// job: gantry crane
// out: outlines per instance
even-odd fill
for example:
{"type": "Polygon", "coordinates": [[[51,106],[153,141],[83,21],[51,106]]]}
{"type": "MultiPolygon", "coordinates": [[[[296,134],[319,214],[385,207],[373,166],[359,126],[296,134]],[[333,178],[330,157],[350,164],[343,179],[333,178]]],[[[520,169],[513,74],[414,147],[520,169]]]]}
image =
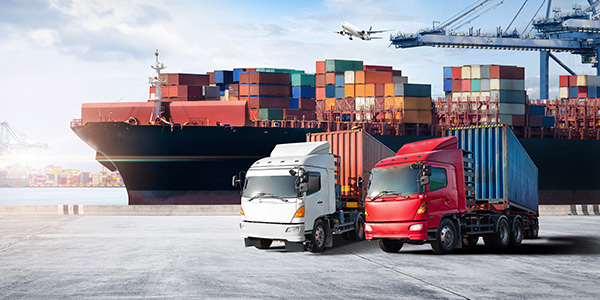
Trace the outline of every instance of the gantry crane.
{"type": "Polygon", "coordinates": [[[49,146],[43,143],[39,143],[35,141],[31,138],[17,129],[13,127],[7,122],[0,122],[0,156],[5,155],[10,151],[22,151],[31,149],[36,148],[46,148],[49,146]]]}
{"type": "Polygon", "coordinates": [[[390,37],[391,44],[398,48],[407,48],[425,46],[456,48],[536,51],[540,51],[540,99],[548,99],[549,58],[553,59],[573,76],[575,73],[550,52],[568,52],[582,56],[582,63],[592,63],[599,76],[598,58],[600,50],[600,21],[596,7],[600,4],[600,0],[587,0],[589,5],[586,9],[574,4],[572,12],[564,14],[556,7],[553,11],[555,15],[551,16],[552,0],[544,0],[537,10],[536,15],[547,1],[546,15],[534,21],[533,17],[522,33],[515,29],[509,31],[514,21],[520,14],[528,0],[525,1],[505,31],[498,27],[496,33],[482,33],[480,29],[476,31],[471,27],[468,32],[462,33],[456,32],[459,28],[486,14],[502,4],[504,0],[499,1],[491,0],[480,0],[446,21],[430,28],[423,29],[414,34],[406,34],[400,33],[390,37]],[[537,31],[532,35],[525,32],[529,26],[537,31]]]}

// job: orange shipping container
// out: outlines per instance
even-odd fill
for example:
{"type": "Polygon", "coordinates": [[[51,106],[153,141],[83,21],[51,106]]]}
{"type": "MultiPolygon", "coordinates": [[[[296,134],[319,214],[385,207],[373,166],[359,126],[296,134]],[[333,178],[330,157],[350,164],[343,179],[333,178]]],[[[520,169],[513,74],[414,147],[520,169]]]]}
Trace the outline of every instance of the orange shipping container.
{"type": "Polygon", "coordinates": [[[326,67],[325,61],[317,61],[316,64],[316,72],[317,74],[321,74],[325,73],[326,67]]]}
{"type": "Polygon", "coordinates": [[[355,97],[366,97],[365,92],[365,85],[363,84],[355,84],[355,97]]]}
{"type": "Polygon", "coordinates": [[[249,89],[250,85],[246,84],[240,84],[239,89],[239,96],[249,96],[249,89]]]}
{"type": "Polygon", "coordinates": [[[315,77],[315,86],[318,87],[325,87],[326,83],[324,82],[326,82],[325,78],[325,74],[316,74],[315,77]]]}
{"type": "Polygon", "coordinates": [[[324,87],[317,87],[315,88],[316,92],[316,100],[325,100],[326,98],[326,88],[324,87]]]}
{"type": "Polygon", "coordinates": [[[386,83],[384,86],[384,96],[394,96],[395,87],[394,83],[386,83]]]}
{"type": "Polygon", "coordinates": [[[400,109],[398,101],[396,101],[396,97],[392,96],[386,96],[385,99],[385,105],[384,109],[400,109]]]}
{"type": "Polygon", "coordinates": [[[364,84],[365,82],[365,71],[356,71],[355,74],[355,84],[364,84]]]}
{"type": "Polygon", "coordinates": [[[364,71],[364,79],[365,83],[369,84],[369,83],[373,84],[380,83],[386,84],[384,83],[392,83],[393,81],[393,74],[392,72],[380,71],[364,71]]]}
{"type": "Polygon", "coordinates": [[[336,73],[328,72],[330,73],[325,73],[325,84],[328,85],[335,85],[335,79],[336,75],[344,74],[342,73],[336,73]]]}
{"type": "Polygon", "coordinates": [[[326,98],[325,101],[325,109],[326,111],[330,111],[334,109],[335,108],[336,100],[335,98],[326,98]]]}
{"type": "Polygon", "coordinates": [[[403,113],[403,122],[405,123],[422,124],[431,124],[432,122],[432,114],[430,110],[429,111],[423,110],[404,110],[403,113]]]}
{"type": "Polygon", "coordinates": [[[375,97],[375,85],[373,84],[365,84],[365,96],[368,97],[375,97]]]}
{"type": "Polygon", "coordinates": [[[431,111],[431,105],[432,101],[431,98],[427,97],[397,97],[398,101],[399,99],[400,108],[404,110],[426,110],[431,111]]]}
{"type": "Polygon", "coordinates": [[[241,72],[239,75],[239,83],[242,84],[249,84],[250,82],[249,77],[249,73],[245,72],[241,72]]]}
{"type": "Polygon", "coordinates": [[[345,97],[355,97],[355,85],[353,84],[345,84],[344,91],[345,89],[345,97]]]}
{"type": "Polygon", "coordinates": [[[365,176],[379,161],[385,158],[395,156],[395,152],[364,131],[338,131],[334,132],[307,134],[307,142],[327,141],[331,144],[330,153],[340,156],[340,175],[342,198],[347,201],[357,201],[360,208],[363,205],[364,195],[364,190],[358,186],[359,177],[365,176]]]}

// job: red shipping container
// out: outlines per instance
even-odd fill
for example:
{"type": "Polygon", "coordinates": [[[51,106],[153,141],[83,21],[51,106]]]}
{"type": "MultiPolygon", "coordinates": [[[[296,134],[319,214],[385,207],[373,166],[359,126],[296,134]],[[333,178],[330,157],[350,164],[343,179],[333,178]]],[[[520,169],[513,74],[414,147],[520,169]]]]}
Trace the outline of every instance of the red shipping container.
{"type": "Polygon", "coordinates": [[[340,156],[341,169],[341,190],[343,199],[360,201],[363,197],[363,189],[357,186],[360,177],[364,176],[363,172],[368,172],[382,159],[395,156],[395,152],[390,149],[373,137],[365,132],[361,131],[338,131],[312,134],[307,134],[307,142],[327,141],[331,144],[330,153],[340,156]]]}
{"type": "Polygon", "coordinates": [[[512,118],[512,126],[522,127],[527,125],[525,123],[526,117],[525,115],[513,115],[512,118]]]}
{"type": "MultiPolygon", "coordinates": [[[[393,67],[389,66],[385,66],[369,65],[363,65],[363,71],[393,71],[393,67]]],[[[400,76],[402,75],[397,75],[400,76]]]]}
{"type": "Polygon", "coordinates": [[[153,102],[133,102],[129,103],[125,102],[119,102],[115,103],[82,103],[82,124],[85,124],[89,122],[114,121],[125,121],[132,117],[136,118],[143,124],[147,124],[147,122],[150,118],[153,107],[153,102]]]}
{"type": "Polygon", "coordinates": [[[289,109],[289,108],[283,110],[283,115],[284,119],[289,120],[298,120],[299,115],[300,111],[299,109],[289,109]]]}
{"type": "Polygon", "coordinates": [[[375,110],[384,110],[385,108],[385,97],[381,96],[382,97],[376,97],[375,100],[375,110]]]}
{"type": "Polygon", "coordinates": [[[469,79],[463,79],[465,80],[461,80],[461,91],[463,92],[467,92],[471,91],[471,80],[469,79]]]}
{"type": "MultiPolygon", "coordinates": [[[[529,118],[529,126],[534,127],[542,127],[542,124],[543,116],[530,115],[529,118]]],[[[514,121],[514,117],[516,116],[513,116],[513,123],[514,121]]]]}
{"type": "Polygon", "coordinates": [[[402,71],[400,70],[393,70],[392,73],[393,76],[402,76],[402,71]]]}
{"type": "Polygon", "coordinates": [[[315,110],[307,110],[301,109],[299,113],[299,120],[305,120],[309,121],[316,120],[316,114],[315,110]]]}
{"type": "Polygon", "coordinates": [[[515,66],[503,66],[494,65],[490,66],[490,78],[497,79],[524,79],[524,68],[515,66]]]}
{"type": "Polygon", "coordinates": [[[210,81],[209,83],[211,84],[215,83],[214,72],[207,72],[207,73],[209,76],[209,81],[210,81]]]}
{"type": "Polygon", "coordinates": [[[289,85],[277,85],[255,84],[251,84],[249,87],[250,96],[257,96],[280,97],[291,97],[291,89],[289,85]]]}
{"type": "Polygon", "coordinates": [[[566,75],[563,75],[559,76],[559,86],[562,87],[569,87],[569,82],[570,76],[566,75]]]}
{"type": "Polygon", "coordinates": [[[385,84],[381,83],[377,83],[376,85],[375,83],[375,97],[384,97],[385,95],[385,84]]]}
{"type": "Polygon", "coordinates": [[[249,77],[249,73],[247,72],[241,72],[239,75],[239,83],[242,84],[249,84],[250,82],[249,77]]]}
{"type": "Polygon", "coordinates": [[[289,108],[289,98],[263,97],[250,97],[249,99],[248,106],[250,109],[269,108],[289,108]]]}
{"type": "Polygon", "coordinates": [[[316,101],[315,99],[305,98],[300,98],[299,101],[299,109],[306,110],[316,110],[316,101]]]}
{"type": "Polygon", "coordinates": [[[462,77],[462,67],[452,67],[452,79],[461,79],[462,77]]]}
{"type": "Polygon", "coordinates": [[[235,83],[237,84],[229,84],[228,88],[229,92],[229,96],[232,97],[232,96],[235,97],[239,96],[239,84],[235,83]]]}
{"type": "Polygon", "coordinates": [[[452,92],[461,92],[462,90],[462,80],[460,79],[452,79],[452,92]]]}
{"type": "Polygon", "coordinates": [[[239,96],[239,101],[244,101],[248,102],[250,98],[249,96],[239,96]]]}
{"type": "Polygon", "coordinates": [[[326,88],[324,87],[317,87],[315,88],[316,92],[316,100],[325,100],[326,98],[326,88]]]}
{"type": "Polygon", "coordinates": [[[170,105],[170,114],[174,121],[181,124],[194,122],[196,120],[206,120],[210,126],[216,126],[217,123],[224,124],[228,124],[232,126],[244,126],[248,124],[248,116],[246,103],[241,101],[196,101],[192,102],[172,102],[170,105]]]}
{"type": "Polygon", "coordinates": [[[326,67],[325,61],[316,61],[316,72],[317,74],[321,74],[325,73],[326,67]]]}
{"type": "Polygon", "coordinates": [[[203,94],[203,90],[202,86],[196,86],[180,85],[178,86],[177,87],[177,93],[175,96],[171,93],[171,97],[178,97],[176,98],[184,97],[190,99],[195,99],[199,100],[204,99],[203,94]]]}
{"type": "Polygon", "coordinates": [[[325,87],[326,83],[324,82],[326,82],[325,78],[325,74],[316,74],[315,77],[315,86],[318,87],[325,87]]]}
{"type": "Polygon", "coordinates": [[[250,84],[269,84],[284,85],[290,83],[289,73],[283,73],[261,72],[249,72],[249,80],[250,84]]]}
{"type": "Polygon", "coordinates": [[[239,95],[240,97],[245,96],[249,96],[250,94],[250,85],[248,84],[240,84],[239,87],[239,95]]]}
{"type": "Polygon", "coordinates": [[[334,110],[339,111],[347,111],[354,110],[355,103],[354,98],[350,98],[349,96],[349,98],[339,99],[335,99],[335,103],[334,110]]]}
{"type": "Polygon", "coordinates": [[[586,87],[577,87],[578,91],[578,98],[587,98],[588,96],[588,88],[586,87]]]}
{"type": "Polygon", "coordinates": [[[572,75],[570,76],[569,77],[569,85],[570,87],[574,87],[577,86],[577,75],[572,75]]]}
{"type": "Polygon", "coordinates": [[[328,85],[335,85],[335,79],[336,75],[342,75],[345,73],[337,73],[327,72],[329,73],[325,73],[325,84],[328,85]]]}
{"type": "Polygon", "coordinates": [[[379,71],[365,71],[365,78],[364,80],[366,84],[371,84],[381,83],[383,84],[388,83],[392,83],[393,81],[393,75],[391,72],[379,71]]]}
{"type": "Polygon", "coordinates": [[[202,74],[190,74],[175,73],[171,74],[168,74],[167,81],[166,85],[188,85],[192,86],[205,85],[209,85],[211,82],[210,76],[202,74]]]}
{"type": "Polygon", "coordinates": [[[250,109],[248,110],[249,114],[249,119],[252,121],[257,121],[258,119],[259,114],[259,110],[257,109],[250,109]]]}

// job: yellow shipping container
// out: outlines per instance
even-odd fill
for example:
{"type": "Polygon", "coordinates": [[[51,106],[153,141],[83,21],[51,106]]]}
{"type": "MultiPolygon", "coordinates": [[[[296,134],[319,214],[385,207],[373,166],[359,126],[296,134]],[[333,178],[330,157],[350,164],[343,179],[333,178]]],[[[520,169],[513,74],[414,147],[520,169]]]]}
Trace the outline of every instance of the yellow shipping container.
{"type": "Polygon", "coordinates": [[[426,110],[431,111],[431,105],[432,101],[430,97],[397,97],[398,100],[399,98],[399,104],[401,109],[408,110],[426,110]]]}
{"type": "Polygon", "coordinates": [[[345,93],[345,97],[356,97],[355,94],[355,85],[353,84],[345,84],[344,89],[345,93]]]}
{"type": "Polygon", "coordinates": [[[386,96],[384,102],[384,109],[399,109],[399,103],[394,96],[386,96]]]}
{"type": "Polygon", "coordinates": [[[325,101],[325,105],[326,105],[325,109],[326,111],[330,111],[334,109],[335,105],[335,98],[326,98],[325,101]]]}
{"type": "Polygon", "coordinates": [[[365,85],[363,84],[356,84],[355,87],[355,97],[366,97],[365,92],[365,85]]]}
{"type": "Polygon", "coordinates": [[[394,96],[395,87],[394,83],[386,83],[384,87],[384,94],[386,97],[390,96],[394,96]]]}
{"type": "Polygon", "coordinates": [[[375,97],[375,84],[365,84],[365,97],[375,97]]]}
{"type": "Polygon", "coordinates": [[[403,113],[404,113],[403,120],[404,123],[425,124],[431,124],[432,122],[432,114],[430,110],[404,110],[403,113]]]}

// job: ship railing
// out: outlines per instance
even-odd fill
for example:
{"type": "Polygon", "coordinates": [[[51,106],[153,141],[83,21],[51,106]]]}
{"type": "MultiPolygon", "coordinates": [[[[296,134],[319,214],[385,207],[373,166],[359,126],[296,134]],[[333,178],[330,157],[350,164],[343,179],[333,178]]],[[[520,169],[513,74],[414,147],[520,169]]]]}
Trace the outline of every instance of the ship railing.
{"type": "Polygon", "coordinates": [[[70,127],[75,127],[82,126],[82,119],[73,119],[70,123],[70,127]]]}

